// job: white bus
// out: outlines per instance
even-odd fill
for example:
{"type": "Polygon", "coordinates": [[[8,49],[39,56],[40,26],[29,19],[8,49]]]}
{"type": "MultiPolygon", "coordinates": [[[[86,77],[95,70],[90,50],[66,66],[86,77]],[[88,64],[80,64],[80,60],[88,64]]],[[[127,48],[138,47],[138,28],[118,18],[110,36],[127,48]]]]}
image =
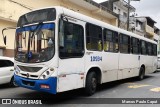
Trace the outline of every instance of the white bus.
{"type": "Polygon", "coordinates": [[[151,73],[155,71],[157,66],[157,43],[153,41],[143,37],[121,29],[100,21],[65,8],[57,6],[54,7],[51,7],[32,11],[21,16],[18,22],[16,31],[15,56],[15,81],[19,86],[34,90],[52,93],[53,94],[66,91],[80,88],[84,88],[87,95],[91,95],[95,93],[98,84],[106,83],[106,82],[118,80],[133,77],[137,77],[142,80],[146,74],[151,73]]]}

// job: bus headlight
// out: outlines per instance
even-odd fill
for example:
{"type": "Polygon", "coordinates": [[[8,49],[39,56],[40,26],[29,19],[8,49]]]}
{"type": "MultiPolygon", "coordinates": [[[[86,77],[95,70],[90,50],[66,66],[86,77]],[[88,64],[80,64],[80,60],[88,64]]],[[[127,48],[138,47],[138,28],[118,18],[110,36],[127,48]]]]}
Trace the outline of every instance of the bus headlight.
{"type": "Polygon", "coordinates": [[[47,70],[41,74],[41,75],[39,79],[47,79],[53,74],[54,70],[53,69],[49,69],[47,70]]]}
{"type": "Polygon", "coordinates": [[[17,75],[18,75],[20,71],[20,70],[16,65],[14,68],[16,76],[17,75]]]}

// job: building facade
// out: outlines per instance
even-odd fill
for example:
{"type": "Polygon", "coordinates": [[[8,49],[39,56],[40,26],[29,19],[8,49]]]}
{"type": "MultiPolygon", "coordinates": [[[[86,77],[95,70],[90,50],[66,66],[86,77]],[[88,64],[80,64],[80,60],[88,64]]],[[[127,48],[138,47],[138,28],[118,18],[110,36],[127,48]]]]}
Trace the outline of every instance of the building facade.
{"type": "Polygon", "coordinates": [[[138,19],[137,19],[133,16],[131,16],[130,19],[130,23],[129,30],[132,32],[142,36],[145,36],[145,31],[144,26],[145,28],[145,23],[142,21],[138,19]]]}
{"type": "Polygon", "coordinates": [[[156,21],[154,21],[151,17],[147,16],[141,17],[143,16],[139,17],[134,17],[134,16],[130,18],[130,29],[132,32],[145,37],[153,40],[157,41],[158,39],[155,34],[154,32],[154,28],[156,21]]]}
{"type": "Polygon", "coordinates": [[[154,40],[157,41],[158,45],[157,50],[159,55],[160,53],[160,29],[158,27],[154,26],[154,40]]]}
{"type": "MultiPolygon", "coordinates": [[[[3,28],[14,26],[15,28],[18,19],[21,15],[30,11],[34,9],[46,7],[57,6],[61,6],[86,15],[102,21],[106,23],[110,24],[114,26],[118,26],[118,18],[117,14],[116,14],[105,7],[102,6],[91,0],[37,0],[0,0],[0,30],[1,32],[3,28]]],[[[6,35],[7,35],[7,42],[4,46],[2,34],[0,40],[0,55],[12,57],[14,56],[14,50],[15,30],[7,30],[3,33],[6,35]]]]}
{"type": "Polygon", "coordinates": [[[100,4],[106,7],[115,13],[119,15],[119,23],[118,27],[123,29],[127,30],[128,16],[131,16],[129,18],[129,28],[128,30],[132,32],[145,37],[153,40],[158,41],[159,39],[159,35],[155,34],[154,31],[154,26],[156,22],[157,21],[155,21],[151,18],[149,16],[143,17],[137,17],[137,15],[135,13],[136,9],[132,6],[128,6],[128,3],[124,0],[110,0],[103,2],[100,4]],[[130,14],[131,15],[128,15],[128,10],[130,14]],[[129,8],[131,9],[128,9],[129,8]]]}
{"type": "Polygon", "coordinates": [[[118,27],[123,29],[127,30],[128,16],[128,7],[129,9],[130,7],[129,12],[131,15],[134,11],[135,12],[136,9],[132,6],[130,5],[129,7],[128,4],[125,0],[110,0],[103,2],[100,4],[108,8],[115,13],[119,15],[119,20],[118,27]]]}

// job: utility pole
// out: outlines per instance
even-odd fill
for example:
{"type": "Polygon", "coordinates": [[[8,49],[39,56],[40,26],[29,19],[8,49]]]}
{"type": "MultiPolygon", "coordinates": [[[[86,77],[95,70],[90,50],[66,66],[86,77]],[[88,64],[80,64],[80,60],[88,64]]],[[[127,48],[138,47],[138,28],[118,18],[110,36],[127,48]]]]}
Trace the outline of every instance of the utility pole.
{"type": "Polygon", "coordinates": [[[130,14],[130,6],[131,8],[130,3],[132,1],[141,1],[139,0],[128,0],[128,5],[127,3],[128,7],[128,11],[127,24],[127,31],[129,31],[129,26],[130,14]]]}
{"type": "Polygon", "coordinates": [[[127,31],[129,31],[129,24],[130,12],[130,0],[128,0],[128,11],[127,24],[127,31]]]}

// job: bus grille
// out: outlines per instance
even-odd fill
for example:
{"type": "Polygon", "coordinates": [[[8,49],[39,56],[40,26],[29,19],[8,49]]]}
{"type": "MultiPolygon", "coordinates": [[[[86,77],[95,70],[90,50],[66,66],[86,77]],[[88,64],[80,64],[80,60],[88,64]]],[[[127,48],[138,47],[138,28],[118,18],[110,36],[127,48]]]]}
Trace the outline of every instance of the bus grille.
{"type": "Polygon", "coordinates": [[[37,72],[43,68],[41,67],[30,67],[26,66],[28,67],[24,66],[19,66],[18,64],[18,66],[22,71],[33,72],[37,72]]]}
{"type": "Polygon", "coordinates": [[[34,86],[35,84],[35,82],[28,81],[22,80],[22,83],[25,85],[30,86],[34,86]]]}

